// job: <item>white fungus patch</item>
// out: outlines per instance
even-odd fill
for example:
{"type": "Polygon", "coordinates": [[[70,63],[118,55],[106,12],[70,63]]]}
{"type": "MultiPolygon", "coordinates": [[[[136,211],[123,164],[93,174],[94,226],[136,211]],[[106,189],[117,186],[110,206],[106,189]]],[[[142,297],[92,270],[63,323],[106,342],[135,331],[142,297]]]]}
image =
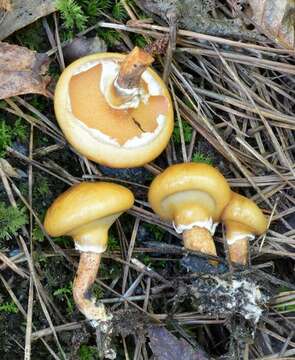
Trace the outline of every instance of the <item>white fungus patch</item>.
{"type": "Polygon", "coordinates": [[[218,223],[214,223],[212,218],[208,218],[210,219],[205,219],[207,220],[193,222],[189,224],[182,224],[176,225],[173,221],[173,226],[176,232],[176,233],[180,234],[187,230],[190,230],[194,228],[195,227],[203,228],[207,229],[210,233],[212,235],[214,235],[218,223]]]}
{"type": "Polygon", "coordinates": [[[226,238],[228,245],[231,245],[238,241],[245,239],[252,240],[256,239],[254,238],[256,237],[252,234],[248,234],[242,233],[235,232],[237,233],[232,234],[230,238],[226,238]]]}
{"type": "Polygon", "coordinates": [[[234,279],[231,281],[223,280],[216,276],[208,276],[195,281],[191,288],[192,294],[198,301],[199,311],[206,313],[210,313],[220,315],[224,315],[228,313],[232,315],[239,314],[248,320],[252,320],[256,324],[259,320],[262,314],[262,306],[267,302],[267,297],[262,294],[257,284],[250,280],[242,279],[243,280],[234,279]]]}
{"type": "Polygon", "coordinates": [[[103,247],[99,245],[92,245],[82,244],[75,242],[75,249],[81,252],[88,252],[97,253],[99,254],[105,251],[105,247],[103,247]]]}

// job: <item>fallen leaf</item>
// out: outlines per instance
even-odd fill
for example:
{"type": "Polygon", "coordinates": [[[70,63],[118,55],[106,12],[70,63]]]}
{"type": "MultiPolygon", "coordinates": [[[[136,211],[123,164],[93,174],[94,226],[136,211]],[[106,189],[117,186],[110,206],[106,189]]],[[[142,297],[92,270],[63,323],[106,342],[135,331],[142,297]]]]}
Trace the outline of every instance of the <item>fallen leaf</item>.
{"type": "Polygon", "coordinates": [[[0,0],[0,9],[4,9],[6,11],[10,11],[12,7],[11,6],[11,1],[9,0],[0,0]]]}
{"type": "Polygon", "coordinates": [[[178,339],[173,335],[169,331],[162,327],[151,327],[149,330],[149,335],[150,341],[149,345],[154,355],[156,360],[209,360],[209,358],[204,351],[200,349],[194,350],[192,346],[183,339],[178,339]]]}
{"type": "Polygon", "coordinates": [[[40,54],[23,47],[2,42],[0,42],[0,99],[2,99],[17,95],[31,93],[38,93],[46,96],[50,95],[46,88],[50,80],[50,76],[44,75],[48,69],[48,56],[45,54],[40,54]]]}
{"type": "MultiPolygon", "coordinates": [[[[0,9],[1,7],[2,1],[4,5],[9,3],[10,6],[4,14],[3,19],[1,15],[0,28],[0,40],[4,39],[16,31],[34,22],[41,17],[45,16],[55,11],[55,0],[4,0],[0,0],[0,9]]],[[[3,6],[4,10],[6,8],[3,6]]]]}
{"type": "Polygon", "coordinates": [[[258,26],[265,35],[282,46],[290,49],[294,49],[295,45],[295,0],[247,0],[252,10],[252,20],[256,26],[258,26]]]}

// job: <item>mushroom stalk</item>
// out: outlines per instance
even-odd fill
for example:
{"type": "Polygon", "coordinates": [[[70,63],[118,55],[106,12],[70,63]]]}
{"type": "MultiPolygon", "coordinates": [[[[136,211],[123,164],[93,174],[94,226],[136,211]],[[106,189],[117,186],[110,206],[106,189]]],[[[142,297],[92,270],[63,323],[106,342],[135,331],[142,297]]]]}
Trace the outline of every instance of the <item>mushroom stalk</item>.
{"type": "Polygon", "coordinates": [[[87,319],[92,320],[98,320],[105,317],[105,311],[104,307],[95,305],[95,300],[91,294],[91,288],[95,281],[98,270],[100,263],[101,258],[101,254],[97,253],[89,252],[81,252],[80,259],[78,269],[76,275],[73,286],[73,296],[74,300],[80,311],[84,314],[87,319]]]}
{"type": "Polygon", "coordinates": [[[224,210],[221,217],[222,222],[225,224],[226,232],[226,240],[228,245],[229,259],[234,263],[242,265],[247,265],[249,254],[249,240],[255,239],[255,235],[260,235],[266,231],[267,227],[267,219],[259,207],[251,200],[239,194],[232,192],[232,196],[230,201],[224,210]]]}
{"type": "Polygon", "coordinates": [[[146,69],[154,60],[152,56],[148,53],[141,49],[136,46],[126,57],[120,66],[120,70],[117,78],[115,83],[115,87],[119,96],[125,90],[138,89],[140,85],[141,76],[146,69]]]}
{"type": "Polygon", "coordinates": [[[236,241],[231,244],[228,243],[229,255],[230,261],[241,265],[245,265],[247,264],[249,249],[249,236],[244,235],[246,236],[236,241]]]}
{"type": "Polygon", "coordinates": [[[210,233],[207,229],[199,227],[196,226],[189,230],[185,230],[183,233],[183,239],[184,245],[186,249],[196,251],[207,254],[216,256],[216,250],[214,242],[212,237],[210,233]]]}

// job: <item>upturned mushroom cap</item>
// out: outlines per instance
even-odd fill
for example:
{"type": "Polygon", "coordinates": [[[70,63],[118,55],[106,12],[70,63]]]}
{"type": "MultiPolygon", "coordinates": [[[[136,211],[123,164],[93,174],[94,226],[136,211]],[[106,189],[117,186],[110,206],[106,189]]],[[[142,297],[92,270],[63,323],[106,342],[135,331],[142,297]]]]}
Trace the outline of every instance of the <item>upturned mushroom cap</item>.
{"type": "Polygon", "coordinates": [[[230,201],[224,210],[222,214],[221,219],[225,224],[227,228],[227,239],[230,240],[234,236],[250,235],[260,235],[266,231],[267,227],[267,219],[259,207],[251,200],[246,197],[236,193],[232,191],[232,196],[230,201]]]}
{"type": "Polygon", "coordinates": [[[161,218],[168,220],[173,220],[177,225],[188,224],[198,221],[200,222],[209,220],[218,221],[222,211],[230,199],[230,189],[226,180],[220,172],[215,168],[210,165],[199,163],[174,164],[168,168],[154,179],[149,190],[148,198],[152,208],[161,218]]]}
{"type": "Polygon", "coordinates": [[[124,187],[113,183],[99,182],[93,183],[85,182],[73,186],[57,198],[50,207],[47,212],[45,218],[44,226],[48,234],[55,237],[65,235],[72,236],[75,242],[76,248],[82,251],[97,252],[97,253],[104,252],[107,245],[108,235],[108,231],[110,227],[120,214],[128,209],[133,205],[134,199],[132,192],[124,187]]]}
{"type": "Polygon", "coordinates": [[[65,69],[59,79],[55,90],[54,103],[56,118],[66,138],[72,146],[89,159],[106,166],[123,168],[140,166],[149,162],[157,157],[166,147],[173,130],[173,107],[167,87],[161,79],[151,68],[147,68],[142,75],[141,82],[142,87],[140,91],[144,93],[137,107],[114,108],[109,104],[108,99],[113,98],[113,91],[109,85],[114,83],[116,72],[126,55],[114,53],[100,53],[84,57],[74,62],[65,69]],[[109,88],[104,92],[100,89],[104,86],[109,88]]]}

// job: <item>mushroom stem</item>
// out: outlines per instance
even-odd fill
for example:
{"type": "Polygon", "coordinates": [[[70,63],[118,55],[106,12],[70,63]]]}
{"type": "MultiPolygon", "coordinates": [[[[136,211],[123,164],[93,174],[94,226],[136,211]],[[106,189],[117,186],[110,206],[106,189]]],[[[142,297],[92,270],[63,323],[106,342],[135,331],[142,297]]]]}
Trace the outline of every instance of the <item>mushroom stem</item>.
{"type": "Polygon", "coordinates": [[[74,300],[80,311],[84,314],[87,319],[92,320],[97,320],[101,319],[105,317],[105,311],[103,306],[97,306],[94,299],[91,294],[91,288],[96,278],[97,273],[100,263],[101,258],[101,254],[97,253],[87,252],[82,252],[80,256],[80,260],[73,287],[73,296],[74,300]]]}
{"type": "Polygon", "coordinates": [[[246,265],[247,264],[249,248],[249,236],[245,236],[245,238],[242,238],[230,244],[228,244],[229,257],[231,262],[242,265],[246,265]]]}
{"type": "Polygon", "coordinates": [[[183,233],[183,240],[185,248],[191,250],[196,251],[207,254],[216,256],[216,250],[214,242],[212,237],[209,231],[205,228],[198,227],[196,226],[189,230],[185,230],[183,233]]]}
{"type": "Polygon", "coordinates": [[[116,82],[115,88],[120,93],[117,95],[121,95],[119,90],[128,89],[134,89],[139,88],[141,76],[146,69],[154,60],[152,56],[148,53],[141,49],[136,46],[126,57],[122,63],[120,69],[116,82]]]}

